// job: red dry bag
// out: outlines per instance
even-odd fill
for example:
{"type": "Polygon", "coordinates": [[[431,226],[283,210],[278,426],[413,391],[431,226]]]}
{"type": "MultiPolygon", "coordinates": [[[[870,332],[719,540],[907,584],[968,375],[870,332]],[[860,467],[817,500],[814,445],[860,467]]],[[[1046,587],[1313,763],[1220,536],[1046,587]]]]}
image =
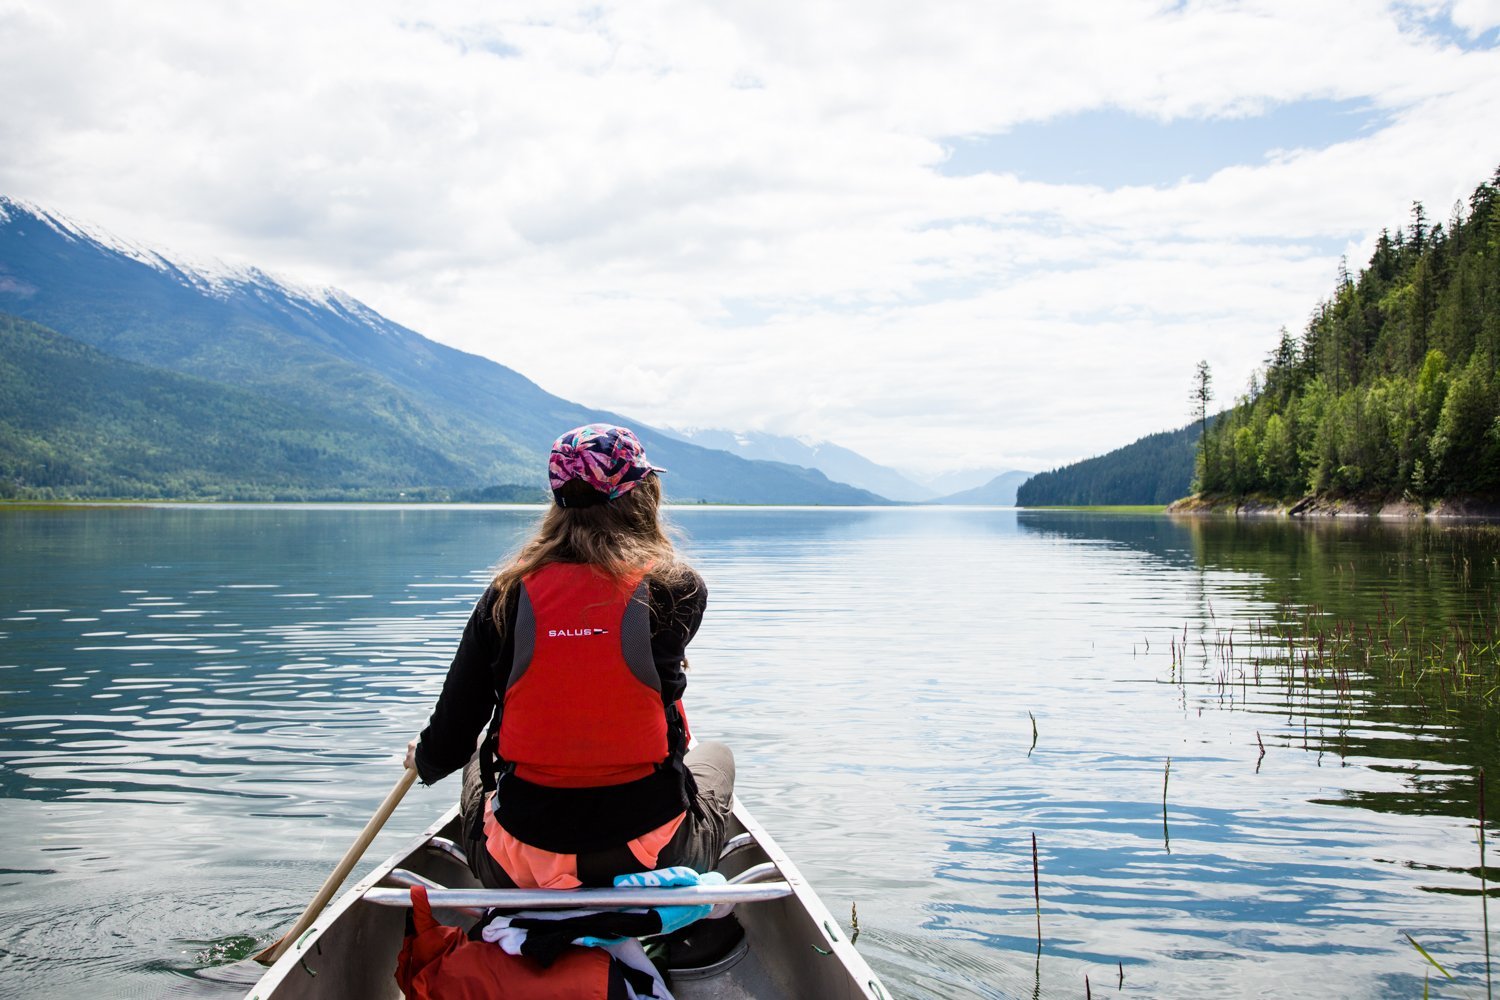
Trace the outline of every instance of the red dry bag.
{"type": "Polygon", "coordinates": [[[424,886],[411,887],[413,932],[405,937],[394,977],[407,1000],[610,1000],[611,955],[597,948],[569,947],[547,968],[529,957],[510,955],[493,943],[469,940],[461,930],[435,921],[424,886]]]}

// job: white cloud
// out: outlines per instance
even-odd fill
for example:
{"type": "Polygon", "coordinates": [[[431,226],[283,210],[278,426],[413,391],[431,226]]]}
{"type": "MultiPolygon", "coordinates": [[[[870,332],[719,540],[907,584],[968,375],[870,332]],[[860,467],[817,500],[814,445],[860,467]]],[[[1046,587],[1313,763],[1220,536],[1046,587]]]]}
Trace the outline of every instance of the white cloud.
{"type": "Polygon", "coordinates": [[[0,189],[183,251],[236,258],[343,288],[425,334],[513,366],[558,394],[660,423],[755,428],[830,438],[886,462],[917,467],[994,463],[992,440],[1018,465],[1048,466],[1186,422],[1186,387],[1195,361],[1208,357],[1225,388],[1243,384],[1284,323],[1296,331],[1332,281],[1340,251],[1358,265],[1379,227],[1400,223],[1414,198],[1440,217],[1500,163],[1500,57],[1492,46],[1466,52],[1431,25],[1442,17],[1473,40],[1500,23],[1494,0],[1396,4],[1079,2],[1042,5],[770,2],[748,5],[632,1],[583,7],[379,2],[338,8],[276,0],[248,5],[0,2],[0,189]],[[1199,181],[1092,188],[1002,175],[941,176],[946,141],[1105,108],[1156,120],[1242,117],[1305,100],[1355,101],[1386,110],[1387,123],[1355,139],[1252,158],[1199,181]]]}

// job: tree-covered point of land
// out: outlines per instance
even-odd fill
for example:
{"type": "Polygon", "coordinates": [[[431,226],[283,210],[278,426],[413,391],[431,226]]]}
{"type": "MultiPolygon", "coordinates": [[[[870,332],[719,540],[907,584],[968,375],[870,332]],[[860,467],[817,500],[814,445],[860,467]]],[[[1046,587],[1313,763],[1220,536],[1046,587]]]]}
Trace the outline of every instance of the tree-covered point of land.
{"type": "MultiPolygon", "coordinates": [[[[1017,489],[1016,500],[1017,506],[1165,504],[1182,497],[1188,490],[1192,479],[1195,450],[1200,434],[1200,423],[1196,422],[1183,428],[1149,435],[1114,451],[1033,476],[1017,489]]],[[[1208,416],[1204,422],[1211,427],[1216,419],[1208,416]]]]}
{"type": "Polygon", "coordinates": [[[1353,276],[1343,269],[1332,297],[1317,307],[1300,338],[1283,330],[1280,341],[1246,394],[1206,432],[1198,456],[1196,488],[1206,495],[1265,494],[1285,499],[1311,492],[1334,497],[1405,497],[1426,502],[1449,497],[1500,497],[1500,183],[1499,171],[1464,203],[1456,203],[1446,223],[1430,221],[1421,203],[1414,204],[1408,226],[1393,233],[1382,231],[1369,265],[1353,276]]]}

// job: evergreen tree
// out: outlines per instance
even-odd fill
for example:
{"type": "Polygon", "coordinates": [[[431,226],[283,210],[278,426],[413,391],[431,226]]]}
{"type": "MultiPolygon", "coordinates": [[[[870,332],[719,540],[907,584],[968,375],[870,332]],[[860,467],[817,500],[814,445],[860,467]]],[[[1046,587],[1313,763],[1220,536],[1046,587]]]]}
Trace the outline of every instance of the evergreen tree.
{"type": "Polygon", "coordinates": [[[1212,375],[1207,359],[1199,361],[1196,367],[1193,386],[1189,399],[1193,404],[1200,431],[1200,445],[1197,471],[1195,477],[1200,489],[1214,489],[1214,485],[1203,485],[1207,483],[1216,483],[1215,467],[1206,444],[1207,415],[1208,405],[1212,398],[1212,375]]]}
{"type": "Polygon", "coordinates": [[[1193,390],[1190,399],[1194,404],[1195,410],[1200,426],[1200,430],[1206,428],[1207,412],[1208,403],[1213,399],[1212,386],[1212,377],[1210,367],[1206,360],[1202,360],[1196,365],[1193,390]]]}

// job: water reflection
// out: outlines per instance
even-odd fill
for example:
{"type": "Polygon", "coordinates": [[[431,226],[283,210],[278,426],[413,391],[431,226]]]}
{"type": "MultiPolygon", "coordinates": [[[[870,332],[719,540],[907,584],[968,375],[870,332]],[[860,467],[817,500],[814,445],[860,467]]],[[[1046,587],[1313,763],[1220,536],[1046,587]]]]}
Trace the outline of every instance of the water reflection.
{"type": "Polygon", "coordinates": [[[1162,516],[1112,515],[1080,511],[1020,510],[1017,514],[1017,526],[1025,532],[1082,545],[1106,544],[1142,551],[1167,564],[1183,568],[1195,568],[1200,562],[1199,548],[1196,542],[1196,531],[1201,530],[1201,519],[1171,518],[1162,516]]]}
{"type": "MultiPolygon", "coordinates": [[[[710,613],[693,648],[689,700],[695,730],[726,738],[738,751],[742,792],[842,917],[857,902],[864,948],[900,995],[918,997],[1081,996],[1083,980],[1145,996],[1419,994],[1424,966],[1401,935],[1408,931],[1472,984],[1482,974],[1471,797],[1473,768],[1496,755],[1496,715],[1472,702],[1442,703],[1316,651],[1310,622],[1401,617],[1436,629],[1494,609],[1495,536],[1482,531],[955,509],[850,510],[680,508],[673,515],[710,589],[710,613]],[[1037,837],[1044,948],[1037,964],[1031,834],[1037,837]],[[1267,622],[1296,625],[1290,649],[1267,622]]],[[[252,508],[0,512],[0,783],[6,851],[0,894],[10,915],[0,970],[28,996],[65,996],[128,984],[148,993],[292,917],[395,777],[396,755],[425,718],[465,618],[497,558],[529,530],[535,509],[252,508]]],[[[414,792],[369,856],[371,861],[417,830],[456,793],[452,783],[414,792]]]]}

